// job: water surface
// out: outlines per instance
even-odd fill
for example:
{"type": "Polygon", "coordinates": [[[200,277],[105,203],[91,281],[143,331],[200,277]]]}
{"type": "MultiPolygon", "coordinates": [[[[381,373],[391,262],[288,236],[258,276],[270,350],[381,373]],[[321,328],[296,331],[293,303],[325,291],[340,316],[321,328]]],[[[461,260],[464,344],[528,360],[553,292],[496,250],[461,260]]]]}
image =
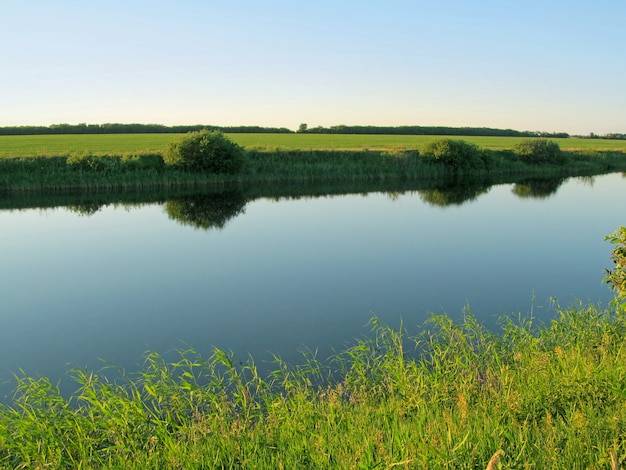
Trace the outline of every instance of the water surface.
{"type": "Polygon", "coordinates": [[[373,314],[394,327],[401,321],[413,332],[435,311],[459,318],[468,304],[481,322],[494,329],[500,316],[531,313],[546,321],[554,315],[553,299],[566,306],[576,301],[608,303],[611,291],[601,282],[612,247],[602,239],[626,221],[622,204],[626,197],[626,180],[620,173],[593,178],[571,179],[560,185],[506,184],[460,191],[440,190],[279,199],[247,199],[240,194],[201,195],[155,204],[84,206],[0,211],[0,381],[8,381],[19,368],[33,375],[46,375],[57,381],[70,366],[102,367],[98,357],[129,370],[137,369],[146,350],[162,352],[190,346],[207,355],[213,346],[233,351],[243,361],[251,354],[264,369],[273,352],[292,362],[300,361],[298,351],[309,347],[323,358],[368,333],[367,323],[373,314]]]}

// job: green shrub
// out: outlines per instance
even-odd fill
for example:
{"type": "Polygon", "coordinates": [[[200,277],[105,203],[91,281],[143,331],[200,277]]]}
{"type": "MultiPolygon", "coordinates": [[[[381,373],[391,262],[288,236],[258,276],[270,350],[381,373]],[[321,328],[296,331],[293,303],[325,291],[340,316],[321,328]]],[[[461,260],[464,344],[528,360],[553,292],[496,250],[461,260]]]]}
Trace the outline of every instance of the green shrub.
{"type": "Polygon", "coordinates": [[[514,148],[515,153],[525,162],[533,164],[542,164],[546,163],[561,164],[565,163],[565,157],[559,146],[556,142],[543,139],[534,139],[524,141],[516,145],[514,148]]]}
{"type": "Polygon", "coordinates": [[[88,153],[77,153],[67,157],[66,164],[79,170],[84,171],[103,173],[111,174],[112,173],[119,172],[121,168],[121,160],[119,156],[96,155],[88,153]]]}
{"type": "Polygon", "coordinates": [[[444,139],[429,143],[422,149],[421,154],[426,160],[440,162],[448,166],[455,168],[479,168],[484,166],[485,162],[483,158],[481,150],[475,145],[462,140],[444,139]]]}
{"type": "Polygon", "coordinates": [[[144,170],[148,169],[161,170],[164,166],[163,156],[155,153],[141,153],[137,154],[129,154],[122,156],[122,163],[125,169],[133,169],[144,170]]]}
{"type": "Polygon", "coordinates": [[[191,171],[226,174],[238,173],[243,164],[243,149],[231,141],[220,132],[203,130],[201,131],[188,133],[179,140],[168,145],[163,156],[165,163],[191,171]]]}
{"type": "Polygon", "coordinates": [[[626,309],[626,227],[622,226],[613,233],[604,239],[616,245],[611,255],[611,257],[615,265],[611,270],[607,270],[607,275],[604,280],[610,284],[616,295],[616,302],[623,305],[623,308],[626,309]]]}

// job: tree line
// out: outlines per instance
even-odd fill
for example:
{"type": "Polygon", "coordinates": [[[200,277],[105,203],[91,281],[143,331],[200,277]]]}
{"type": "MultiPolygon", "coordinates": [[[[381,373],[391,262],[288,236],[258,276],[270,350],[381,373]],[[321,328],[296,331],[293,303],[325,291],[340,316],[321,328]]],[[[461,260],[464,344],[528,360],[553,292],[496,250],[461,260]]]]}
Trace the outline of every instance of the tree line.
{"type": "MultiPolygon", "coordinates": [[[[126,134],[149,133],[184,133],[204,130],[219,131],[226,133],[292,133],[325,134],[370,134],[405,135],[472,136],[530,137],[553,138],[569,138],[570,134],[562,132],[521,131],[510,129],[501,129],[485,127],[412,126],[360,126],[338,125],[327,127],[318,126],[310,128],[304,123],[295,131],[282,127],[243,126],[183,125],[167,126],[159,124],[141,124],[137,123],[127,124],[118,123],[88,124],[84,123],[74,124],[64,124],[45,126],[14,126],[0,127],[0,135],[39,135],[62,134],[126,134]]],[[[626,134],[620,133],[614,133],[602,135],[592,133],[587,136],[574,136],[576,137],[605,139],[626,140],[626,134]]]]}
{"type": "Polygon", "coordinates": [[[579,136],[582,138],[600,139],[611,140],[626,140],[626,134],[622,133],[610,133],[603,135],[598,135],[592,132],[587,136],[579,136]]]}
{"type": "Polygon", "coordinates": [[[157,124],[125,124],[117,123],[91,124],[81,123],[79,124],[53,124],[49,126],[18,126],[0,127],[0,135],[42,135],[65,134],[130,134],[153,133],[185,133],[203,130],[220,131],[224,133],[290,133],[294,132],[286,128],[263,127],[257,126],[224,126],[202,125],[186,125],[168,126],[157,124]]]}
{"type": "Polygon", "coordinates": [[[301,124],[297,132],[299,133],[336,134],[377,134],[400,135],[430,135],[453,136],[491,136],[514,137],[535,137],[568,138],[570,134],[563,132],[552,133],[535,131],[521,131],[510,129],[502,129],[483,127],[458,127],[436,126],[355,126],[339,125],[328,127],[321,126],[310,128],[305,124],[301,124]]]}

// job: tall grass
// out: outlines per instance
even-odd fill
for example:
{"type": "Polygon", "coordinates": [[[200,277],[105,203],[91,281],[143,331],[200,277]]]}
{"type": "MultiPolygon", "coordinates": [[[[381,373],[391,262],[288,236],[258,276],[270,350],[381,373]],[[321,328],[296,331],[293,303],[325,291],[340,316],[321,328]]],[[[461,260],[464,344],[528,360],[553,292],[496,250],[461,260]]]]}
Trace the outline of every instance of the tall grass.
{"type": "Polygon", "coordinates": [[[408,336],[404,329],[394,330],[372,318],[373,338],[360,341],[325,365],[310,357],[299,367],[276,360],[275,372],[260,378],[252,360],[242,365],[226,352],[217,349],[207,359],[193,351],[181,351],[177,360],[168,362],[155,353],[147,353],[144,371],[115,384],[104,375],[82,370],[70,371],[79,391],[65,399],[49,380],[19,376],[14,403],[0,408],[0,467],[5,468],[482,468],[497,468],[496,459],[505,468],[608,468],[612,461],[620,465],[626,453],[626,319],[618,311],[582,305],[559,310],[559,317],[547,325],[537,326],[532,318],[504,320],[498,333],[485,330],[468,310],[463,321],[455,322],[445,316],[433,316],[416,336],[408,336]]]}
{"type": "Polygon", "coordinates": [[[292,183],[318,183],[326,181],[367,182],[421,180],[436,180],[452,176],[466,178],[490,176],[516,175],[520,177],[545,176],[579,176],[626,170],[626,155],[618,152],[566,153],[566,164],[550,164],[534,165],[523,162],[514,152],[482,149],[479,167],[458,168],[421,158],[417,150],[374,151],[370,150],[275,150],[271,151],[249,150],[245,152],[243,166],[237,174],[215,174],[187,171],[165,164],[160,153],[129,153],[118,155],[97,155],[89,152],[56,157],[10,158],[0,159],[0,192],[30,192],[126,190],[148,190],[205,187],[213,187],[227,184],[292,183]]]}

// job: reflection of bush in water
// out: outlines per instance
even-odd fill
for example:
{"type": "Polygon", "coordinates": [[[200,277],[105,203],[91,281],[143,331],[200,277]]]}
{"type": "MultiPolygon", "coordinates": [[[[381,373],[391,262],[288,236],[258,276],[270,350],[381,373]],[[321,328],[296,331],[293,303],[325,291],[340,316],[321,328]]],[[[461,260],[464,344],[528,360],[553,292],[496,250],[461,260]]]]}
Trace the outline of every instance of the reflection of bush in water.
{"type": "Polygon", "coordinates": [[[66,209],[79,215],[88,217],[94,214],[100,210],[103,206],[105,205],[101,203],[94,202],[90,203],[83,203],[71,205],[66,206],[66,209]]]}
{"type": "Polygon", "coordinates": [[[534,178],[521,181],[513,186],[512,191],[514,194],[521,198],[536,198],[540,199],[547,198],[556,193],[556,192],[560,186],[565,180],[564,178],[552,178],[548,179],[544,178],[542,179],[534,178]]]}
{"type": "Polygon", "coordinates": [[[247,201],[240,191],[233,190],[219,193],[213,193],[201,194],[170,200],[165,203],[165,210],[170,218],[184,225],[191,226],[195,228],[207,230],[214,228],[222,229],[229,220],[243,213],[247,201]]]}
{"type": "Polygon", "coordinates": [[[430,205],[442,207],[453,205],[461,205],[466,202],[471,201],[488,192],[491,186],[488,184],[455,184],[429,190],[419,190],[418,192],[422,200],[430,205]]]}

